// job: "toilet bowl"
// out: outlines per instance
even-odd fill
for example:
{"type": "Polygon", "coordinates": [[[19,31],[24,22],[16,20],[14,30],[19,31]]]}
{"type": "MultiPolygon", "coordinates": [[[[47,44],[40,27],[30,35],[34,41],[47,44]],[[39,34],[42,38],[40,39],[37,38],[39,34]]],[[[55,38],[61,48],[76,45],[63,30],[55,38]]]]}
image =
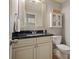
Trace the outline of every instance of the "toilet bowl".
{"type": "Polygon", "coordinates": [[[59,51],[60,49],[61,53],[65,54],[69,54],[70,49],[69,46],[62,44],[58,45],[56,45],[59,51]]]}
{"type": "Polygon", "coordinates": [[[56,45],[55,52],[56,50],[55,54],[61,59],[68,59],[69,51],[70,50],[69,46],[65,45],[66,44],[61,44],[62,36],[53,36],[52,38],[52,42],[56,45]]]}

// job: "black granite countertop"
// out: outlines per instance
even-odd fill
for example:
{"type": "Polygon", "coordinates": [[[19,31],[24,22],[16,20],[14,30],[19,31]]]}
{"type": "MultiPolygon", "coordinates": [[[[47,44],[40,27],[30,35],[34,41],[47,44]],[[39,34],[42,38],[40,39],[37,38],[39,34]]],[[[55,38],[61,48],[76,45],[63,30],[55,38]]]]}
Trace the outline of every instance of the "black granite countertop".
{"type": "Polygon", "coordinates": [[[19,39],[30,38],[41,37],[49,36],[53,36],[53,34],[43,34],[39,35],[23,35],[13,36],[12,39],[14,40],[15,39],[19,39]]]}
{"type": "Polygon", "coordinates": [[[12,33],[12,37],[13,41],[15,39],[20,39],[29,38],[42,37],[49,36],[53,36],[53,34],[50,34],[46,32],[47,33],[43,33],[43,30],[40,30],[35,33],[37,34],[32,34],[32,31],[26,31],[14,32],[12,33]]]}

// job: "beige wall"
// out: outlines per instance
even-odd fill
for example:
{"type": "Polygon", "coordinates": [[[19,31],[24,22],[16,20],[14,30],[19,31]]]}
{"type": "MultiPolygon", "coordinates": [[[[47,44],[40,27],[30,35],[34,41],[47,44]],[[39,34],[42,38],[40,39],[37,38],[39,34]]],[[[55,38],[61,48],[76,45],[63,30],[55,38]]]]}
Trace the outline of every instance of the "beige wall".
{"type": "Polygon", "coordinates": [[[63,34],[67,45],[70,45],[70,4],[69,0],[68,0],[64,3],[63,4],[62,8],[62,12],[64,15],[64,20],[63,18],[64,22],[64,34],[63,34]]]}
{"type": "Polygon", "coordinates": [[[10,24],[9,28],[10,30],[9,31],[9,35],[11,36],[9,36],[11,40],[11,38],[12,34],[14,25],[14,21],[16,20],[18,11],[18,0],[10,0],[10,15],[9,26],[10,24]]]}

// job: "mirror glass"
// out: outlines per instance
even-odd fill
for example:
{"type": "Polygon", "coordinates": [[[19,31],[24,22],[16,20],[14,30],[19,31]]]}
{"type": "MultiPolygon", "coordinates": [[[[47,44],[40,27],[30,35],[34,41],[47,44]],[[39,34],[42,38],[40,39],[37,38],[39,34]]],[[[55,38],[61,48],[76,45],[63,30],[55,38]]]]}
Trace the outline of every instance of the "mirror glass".
{"type": "Polygon", "coordinates": [[[46,11],[46,2],[45,4],[44,0],[43,1],[39,0],[24,0],[22,3],[22,0],[18,3],[20,4],[19,7],[19,11],[21,14],[21,19],[20,17],[21,21],[21,29],[26,29],[31,28],[29,29],[37,27],[43,27],[44,25],[44,21],[46,17],[46,13],[45,15],[46,11]]]}

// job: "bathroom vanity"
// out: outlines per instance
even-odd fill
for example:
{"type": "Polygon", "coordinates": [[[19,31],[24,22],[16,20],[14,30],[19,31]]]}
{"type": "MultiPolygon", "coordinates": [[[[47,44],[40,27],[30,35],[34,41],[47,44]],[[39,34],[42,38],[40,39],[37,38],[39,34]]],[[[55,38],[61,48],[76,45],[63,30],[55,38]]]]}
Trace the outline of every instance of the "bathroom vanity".
{"type": "Polygon", "coordinates": [[[39,1],[35,0],[11,0],[12,4],[11,5],[11,13],[10,13],[12,17],[11,20],[12,18],[12,26],[11,26],[13,30],[12,31],[11,33],[12,37],[12,40],[10,44],[12,45],[12,59],[52,59],[52,55],[53,57],[52,52],[53,52],[52,47],[52,40],[51,36],[53,36],[53,34],[49,34],[45,32],[44,33],[41,31],[34,32],[36,30],[43,30],[47,29],[51,27],[60,27],[63,25],[61,24],[60,24],[62,20],[60,19],[61,17],[61,15],[54,14],[56,15],[54,17],[52,13],[51,17],[52,15],[52,18],[50,18],[50,12],[52,9],[52,7],[50,5],[49,0],[45,1],[47,0],[37,0],[39,1]],[[27,32],[26,34],[27,30],[29,30],[28,32],[28,35],[27,32]],[[29,31],[32,30],[34,31],[32,32],[29,31]],[[53,20],[54,18],[55,22],[53,20]],[[14,33],[12,33],[12,32],[16,32],[14,33]],[[54,23],[56,24],[53,24],[54,23]],[[58,25],[59,24],[61,25],[58,25]]]}
{"type": "Polygon", "coordinates": [[[12,47],[12,59],[52,59],[52,41],[51,36],[54,34],[39,34],[41,35],[37,34],[39,35],[32,35],[28,36],[30,35],[24,36],[24,35],[21,37],[22,36],[18,37],[20,36],[17,37],[13,37],[14,44],[13,42],[12,47]]]}

